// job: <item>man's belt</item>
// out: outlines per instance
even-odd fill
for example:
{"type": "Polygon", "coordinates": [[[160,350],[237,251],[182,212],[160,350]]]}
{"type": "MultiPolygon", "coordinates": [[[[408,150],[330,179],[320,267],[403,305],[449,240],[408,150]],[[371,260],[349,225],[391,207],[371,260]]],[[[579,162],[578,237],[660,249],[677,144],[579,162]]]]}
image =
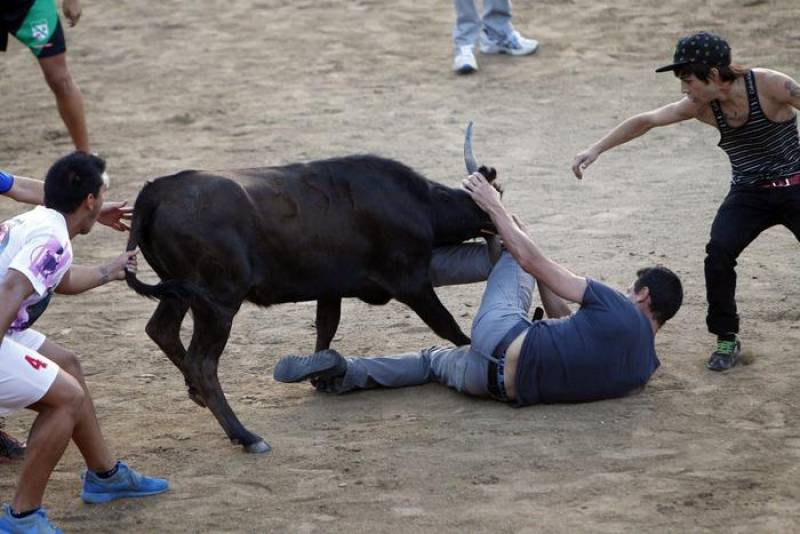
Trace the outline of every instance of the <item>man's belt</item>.
{"type": "Polygon", "coordinates": [[[504,354],[498,358],[496,362],[490,360],[488,366],[488,379],[487,388],[491,396],[495,399],[500,401],[507,402],[510,400],[507,396],[504,380],[504,360],[505,356],[504,354]]]}
{"type": "Polygon", "coordinates": [[[792,186],[800,184],[800,174],[797,174],[790,177],[776,179],[764,182],[757,184],[760,188],[779,188],[792,186]]]}
{"type": "MultiPolygon", "coordinates": [[[[519,334],[529,326],[527,322],[522,320],[508,331],[495,350],[495,355],[496,361],[489,360],[487,374],[487,388],[491,396],[497,400],[508,402],[510,401],[506,393],[504,375],[505,353],[509,345],[516,339],[519,334]]],[[[532,322],[542,319],[544,312],[543,308],[537,307],[534,312],[532,322]]]]}

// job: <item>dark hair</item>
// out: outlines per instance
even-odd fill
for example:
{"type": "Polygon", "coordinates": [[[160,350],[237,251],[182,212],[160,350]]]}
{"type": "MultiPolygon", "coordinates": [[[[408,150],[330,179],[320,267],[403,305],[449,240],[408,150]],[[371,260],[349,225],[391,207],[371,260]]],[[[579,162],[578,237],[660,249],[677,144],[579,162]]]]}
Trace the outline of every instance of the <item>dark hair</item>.
{"type": "Polygon", "coordinates": [[[661,325],[673,317],[681,306],[683,298],[682,284],[678,276],[669,269],[661,265],[637,270],[637,279],[634,285],[634,291],[638,293],[643,287],[648,287],[650,300],[650,308],[654,319],[661,325]]]}
{"type": "Polygon", "coordinates": [[[701,81],[708,83],[710,72],[712,68],[718,68],[720,79],[727,82],[731,82],[745,75],[749,69],[737,64],[732,64],[724,66],[715,66],[699,63],[689,63],[676,68],[674,71],[675,76],[679,78],[693,74],[701,81]]]}
{"type": "Polygon", "coordinates": [[[98,156],[81,152],[75,152],[57,160],[48,171],[44,185],[44,205],[65,214],[73,213],[90,194],[97,196],[103,184],[103,174],[105,170],[105,161],[98,156]]]}

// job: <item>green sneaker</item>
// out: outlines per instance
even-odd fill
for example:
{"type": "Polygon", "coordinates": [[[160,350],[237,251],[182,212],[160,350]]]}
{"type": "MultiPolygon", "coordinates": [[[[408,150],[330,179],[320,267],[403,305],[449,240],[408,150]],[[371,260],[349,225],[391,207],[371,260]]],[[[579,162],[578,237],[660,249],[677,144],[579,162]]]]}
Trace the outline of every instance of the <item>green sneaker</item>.
{"type": "Polygon", "coordinates": [[[706,365],[709,370],[718,371],[725,371],[735,366],[741,353],[741,343],[737,335],[733,340],[726,340],[718,337],[716,349],[711,355],[706,365]]]}

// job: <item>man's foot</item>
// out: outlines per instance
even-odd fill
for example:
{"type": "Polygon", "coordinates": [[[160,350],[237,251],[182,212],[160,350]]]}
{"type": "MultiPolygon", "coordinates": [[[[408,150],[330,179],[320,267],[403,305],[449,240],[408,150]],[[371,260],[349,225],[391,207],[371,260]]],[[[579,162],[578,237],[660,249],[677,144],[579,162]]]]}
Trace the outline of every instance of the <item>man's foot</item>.
{"type": "Polygon", "coordinates": [[[454,64],[453,68],[456,73],[461,74],[468,74],[477,71],[478,67],[472,46],[466,45],[457,47],[455,55],[454,64]]]}
{"type": "Polygon", "coordinates": [[[285,356],[276,364],[273,374],[274,379],[279,382],[290,383],[298,382],[310,379],[329,379],[342,376],[346,373],[347,363],[344,357],[334,350],[328,349],[313,354],[309,356],[285,356]]]}
{"type": "Polygon", "coordinates": [[[0,463],[5,463],[24,460],[25,450],[25,444],[20,442],[12,436],[0,430],[0,463]]]}
{"type": "Polygon", "coordinates": [[[93,504],[108,502],[119,498],[148,496],[163,493],[169,488],[167,480],[145,476],[130,468],[125,463],[120,461],[117,472],[109,478],[100,478],[96,473],[87,470],[82,474],[83,486],[81,497],[84,502],[93,504]]]}
{"type": "Polygon", "coordinates": [[[738,336],[733,335],[733,339],[718,338],[716,350],[711,355],[706,365],[709,370],[718,371],[725,371],[735,366],[741,352],[741,344],[738,336]]]}
{"type": "Polygon", "coordinates": [[[537,40],[523,37],[515,30],[503,39],[498,41],[490,37],[484,29],[480,35],[479,45],[481,53],[486,54],[509,54],[515,56],[529,55],[535,53],[538,48],[539,44],[537,40]]]}
{"type": "Polygon", "coordinates": [[[4,533],[19,534],[63,534],[61,530],[56,528],[48,519],[46,511],[41,508],[32,514],[22,518],[16,518],[12,516],[11,509],[8,504],[3,504],[3,513],[0,517],[0,532],[4,533]]]}

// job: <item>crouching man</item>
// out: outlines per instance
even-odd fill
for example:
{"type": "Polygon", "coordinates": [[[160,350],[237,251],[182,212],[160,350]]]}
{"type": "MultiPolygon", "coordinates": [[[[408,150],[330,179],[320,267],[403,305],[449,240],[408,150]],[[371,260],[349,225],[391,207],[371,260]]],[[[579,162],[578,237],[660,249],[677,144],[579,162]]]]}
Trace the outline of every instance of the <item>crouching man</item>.
{"type": "Polygon", "coordinates": [[[100,503],[123,497],[153,495],[167,490],[167,480],[145,477],[114,458],[101,434],[93,403],[76,356],[30,328],[45,309],[53,293],[78,294],[111,281],[123,279],[125,270],[136,268],[136,251],[126,252],[107,265],[92,268],[73,265],[72,238],[90,231],[101,212],[108,184],[103,179],[105,164],[100,158],[83,153],[74,153],[57,161],[48,172],[44,188],[45,204],[0,225],[0,332],[4,333],[0,346],[0,416],[26,407],[39,413],[33,425],[11,505],[4,505],[0,521],[0,532],[60,532],[50,524],[41,504],[49,477],[72,439],[85,459],[88,470],[83,475],[82,499],[88,503],[100,503]]]}
{"type": "Polygon", "coordinates": [[[624,396],[644,386],[659,365],[654,346],[655,333],[679,310],[683,296],[681,281],[673,272],[662,266],[641,269],[627,296],[595,280],[578,276],[546,257],[520,224],[504,207],[496,190],[479,174],[473,174],[464,181],[464,187],[480,207],[490,215],[502,238],[506,249],[490,273],[480,307],[472,325],[472,345],[452,348],[432,348],[406,354],[368,358],[345,358],[330,349],[307,356],[286,356],[274,368],[274,379],[283,382],[296,382],[309,379],[318,390],[341,393],[357,389],[410,386],[435,381],[471,395],[488,397],[522,406],[540,403],[589,401],[624,396]],[[527,318],[536,279],[548,319],[532,322],[527,318]],[[580,304],[580,310],[571,314],[566,301],[580,304]]]}

